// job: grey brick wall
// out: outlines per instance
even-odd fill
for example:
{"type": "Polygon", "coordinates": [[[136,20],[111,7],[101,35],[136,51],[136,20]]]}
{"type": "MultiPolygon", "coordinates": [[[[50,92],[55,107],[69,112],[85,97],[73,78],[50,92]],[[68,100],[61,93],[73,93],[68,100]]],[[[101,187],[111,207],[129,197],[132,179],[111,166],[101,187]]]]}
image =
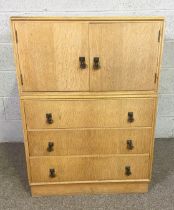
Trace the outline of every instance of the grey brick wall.
{"type": "Polygon", "coordinates": [[[31,1],[23,0],[0,0],[0,142],[5,141],[23,141],[22,129],[19,110],[19,100],[17,92],[15,69],[12,47],[9,20],[10,16],[18,15],[29,16],[62,16],[73,16],[71,15],[80,16],[103,16],[101,15],[116,16],[165,16],[166,18],[165,43],[160,84],[159,99],[157,123],[156,133],[156,137],[174,137],[174,0],[117,0],[58,0],[51,0],[53,1],[45,0],[36,0],[38,1],[30,0],[31,1]]]}

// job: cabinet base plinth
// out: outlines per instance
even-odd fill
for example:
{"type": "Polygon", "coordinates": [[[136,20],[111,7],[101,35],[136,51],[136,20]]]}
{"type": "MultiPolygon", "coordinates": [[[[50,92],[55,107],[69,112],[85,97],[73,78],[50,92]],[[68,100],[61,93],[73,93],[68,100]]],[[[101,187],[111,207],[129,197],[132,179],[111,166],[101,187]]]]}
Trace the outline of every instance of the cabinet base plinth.
{"type": "Polygon", "coordinates": [[[114,193],[141,193],[148,192],[148,183],[139,182],[133,183],[93,183],[73,184],[59,184],[39,185],[33,185],[31,186],[31,190],[32,196],[38,196],[57,195],[63,195],[82,194],[87,193],[91,194],[114,193]]]}

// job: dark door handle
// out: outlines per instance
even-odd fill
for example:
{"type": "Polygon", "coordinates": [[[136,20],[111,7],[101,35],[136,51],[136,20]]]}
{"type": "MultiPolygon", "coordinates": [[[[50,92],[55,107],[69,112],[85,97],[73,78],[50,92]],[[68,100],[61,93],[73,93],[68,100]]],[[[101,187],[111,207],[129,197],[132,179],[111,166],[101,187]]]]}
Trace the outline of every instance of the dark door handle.
{"type": "Polygon", "coordinates": [[[100,69],[100,66],[99,57],[94,57],[93,62],[93,69],[96,70],[100,69]]]}
{"type": "Polygon", "coordinates": [[[79,57],[80,67],[81,69],[85,69],[87,66],[85,62],[85,57],[79,57]]]}

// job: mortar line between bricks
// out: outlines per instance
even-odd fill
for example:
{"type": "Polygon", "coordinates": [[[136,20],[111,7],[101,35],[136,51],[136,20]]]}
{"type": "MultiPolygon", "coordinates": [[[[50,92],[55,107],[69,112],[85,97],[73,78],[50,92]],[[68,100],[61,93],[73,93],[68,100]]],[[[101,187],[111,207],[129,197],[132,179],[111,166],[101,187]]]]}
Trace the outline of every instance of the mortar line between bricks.
{"type": "Polygon", "coordinates": [[[158,95],[167,95],[171,96],[174,95],[174,92],[158,92],[158,95]]]}
{"type": "Polygon", "coordinates": [[[161,67],[162,72],[164,70],[165,71],[169,70],[173,70],[174,68],[174,67],[161,67]]]}
{"type": "MultiPolygon", "coordinates": [[[[167,116],[169,115],[158,115],[158,119],[160,117],[169,118],[174,118],[174,116],[173,115],[167,116]]],[[[173,120],[174,120],[174,119],[173,119],[173,120]]]]}
{"type": "MultiPolygon", "coordinates": [[[[61,14],[68,13],[73,13],[71,14],[75,13],[73,14],[80,13],[78,14],[86,12],[89,13],[97,13],[95,12],[100,13],[104,12],[102,13],[111,12],[115,12],[115,10],[111,10],[107,9],[109,10],[94,10],[90,11],[86,10],[78,10],[80,11],[76,10],[78,11],[72,10],[67,10],[69,11],[63,10],[57,10],[53,11],[45,10],[32,11],[28,10],[24,11],[12,11],[14,10],[10,11],[12,10],[8,11],[0,11],[0,15],[2,13],[23,13],[21,14],[28,13],[34,13],[32,14],[37,13],[54,13],[58,12],[59,14],[63,13],[61,14]]],[[[123,11],[119,11],[117,12],[121,12],[123,11]]]]}
{"type": "MultiPolygon", "coordinates": [[[[158,12],[159,13],[164,11],[166,12],[170,11],[168,12],[173,12],[174,11],[174,7],[173,9],[157,9],[159,8],[153,9],[146,9],[136,8],[138,9],[130,10],[123,10],[125,9],[119,10],[114,10],[114,12],[158,12]]],[[[163,16],[162,14],[161,16],[163,16]]]]}
{"type": "Polygon", "coordinates": [[[0,120],[0,122],[8,121],[12,121],[15,122],[13,121],[21,122],[21,119],[7,119],[5,120],[0,120]]]}
{"type": "Polygon", "coordinates": [[[11,144],[16,143],[23,143],[24,145],[23,139],[22,139],[18,141],[19,140],[13,140],[15,141],[8,140],[0,139],[0,143],[13,143],[11,144]]]}
{"type": "Polygon", "coordinates": [[[174,42],[174,39],[165,39],[164,42],[174,42]]]}
{"type": "Polygon", "coordinates": [[[173,96],[174,96],[174,93],[159,93],[160,97],[162,95],[168,96],[166,95],[173,96]]]}
{"type": "Polygon", "coordinates": [[[12,42],[0,42],[1,45],[13,45],[12,42]]]}
{"type": "Polygon", "coordinates": [[[2,73],[6,72],[11,73],[12,72],[16,74],[15,69],[13,70],[0,70],[0,74],[2,71],[2,73]]]}
{"type": "Polygon", "coordinates": [[[6,121],[6,115],[5,104],[4,97],[2,97],[3,108],[5,119],[6,121]]]}
{"type": "Polygon", "coordinates": [[[2,13],[20,13],[24,14],[25,13],[57,13],[55,12],[64,13],[80,13],[78,14],[85,12],[91,13],[95,13],[98,12],[96,13],[109,12],[116,12],[120,13],[127,12],[140,12],[138,11],[142,12],[146,11],[147,13],[147,11],[152,12],[159,12],[157,13],[164,11],[168,12],[167,11],[171,12],[174,11],[174,8],[170,9],[169,8],[163,9],[155,8],[157,9],[144,9],[140,8],[134,9],[125,9],[125,11],[123,7],[123,9],[116,10],[114,5],[113,9],[103,10],[90,10],[92,11],[88,10],[57,10],[53,11],[49,10],[34,10],[36,11],[26,10],[23,11],[19,10],[5,10],[0,11],[0,15],[2,13]]]}
{"type": "Polygon", "coordinates": [[[174,65],[173,67],[171,66],[164,66],[166,67],[160,67],[164,69],[164,68],[166,69],[169,68],[167,69],[171,68],[170,69],[173,68],[174,68],[174,65]]]}

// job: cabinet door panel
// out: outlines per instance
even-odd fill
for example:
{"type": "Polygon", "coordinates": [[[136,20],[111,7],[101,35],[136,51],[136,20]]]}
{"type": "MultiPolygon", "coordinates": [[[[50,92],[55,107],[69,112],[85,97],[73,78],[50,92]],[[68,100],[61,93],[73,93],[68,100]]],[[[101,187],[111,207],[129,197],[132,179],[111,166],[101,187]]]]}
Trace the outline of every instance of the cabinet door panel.
{"type": "Polygon", "coordinates": [[[80,67],[79,58],[81,56],[85,57],[87,64],[89,59],[88,56],[88,27],[87,23],[62,22],[50,21],[21,21],[15,23],[15,27],[17,31],[18,37],[18,52],[20,69],[23,77],[23,91],[89,91],[89,71],[88,67],[82,70],[80,67]]]}
{"type": "Polygon", "coordinates": [[[160,26],[160,22],[112,22],[108,23],[91,23],[89,28],[90,52],[90,91],[103,91],[126,90],[155,90],[154,76],[157,69],[157,63],[159,47],[158,37],[160,26]],[[96,71],[93,67],[93,61],[94,57],[99,57],[100,64],[100,68],[96,71]]]}

